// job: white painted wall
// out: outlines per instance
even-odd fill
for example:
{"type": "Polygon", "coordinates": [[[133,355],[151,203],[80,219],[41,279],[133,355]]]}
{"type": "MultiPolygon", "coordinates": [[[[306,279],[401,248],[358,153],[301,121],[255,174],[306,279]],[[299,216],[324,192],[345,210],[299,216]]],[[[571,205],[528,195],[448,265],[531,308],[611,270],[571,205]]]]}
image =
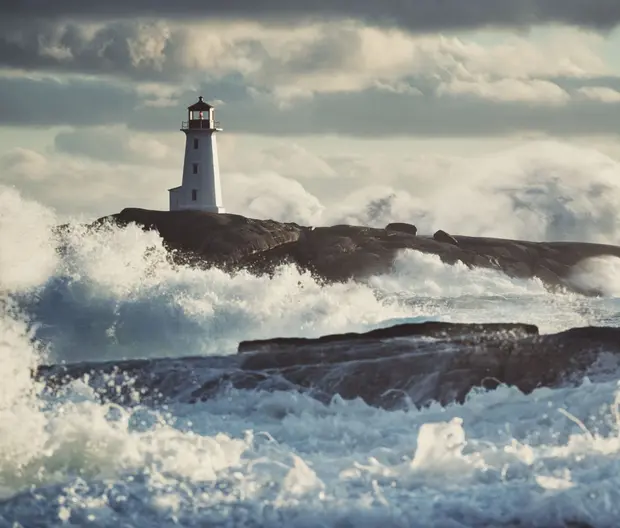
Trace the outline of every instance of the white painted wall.
{"type": "Polygon", "coordinates": [[[170,210],[185,210],[190,209],[218,213],[224,213],[221,189],[219,165],[215,126],[210,129],[194,129],[182,130],[186,135],[186,142],[182,181],[182,187],[170,190],[170,210]],[[194,174],[194,165],[198,166],[198,173],[194,174]],[[198,148],[195,148],[194,140],[198,140],[198,148]],[[193,191],[196,191],[196,200],[193,199],[193,191]]]}

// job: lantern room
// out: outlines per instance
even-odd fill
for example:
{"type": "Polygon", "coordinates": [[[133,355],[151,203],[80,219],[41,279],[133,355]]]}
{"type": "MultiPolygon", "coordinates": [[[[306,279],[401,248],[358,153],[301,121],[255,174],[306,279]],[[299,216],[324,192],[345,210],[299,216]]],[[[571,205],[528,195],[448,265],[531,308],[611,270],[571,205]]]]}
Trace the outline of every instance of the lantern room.
{"type": "Polygon", "coordinates": [[[188,112],[188,120],[182,123],[182,130],[194,129],[215,130],[220,130],[218,127],[219,123],[214,120],[214,108],[203,100],[202,95],[197,102],[187,108],[188,112]]]}

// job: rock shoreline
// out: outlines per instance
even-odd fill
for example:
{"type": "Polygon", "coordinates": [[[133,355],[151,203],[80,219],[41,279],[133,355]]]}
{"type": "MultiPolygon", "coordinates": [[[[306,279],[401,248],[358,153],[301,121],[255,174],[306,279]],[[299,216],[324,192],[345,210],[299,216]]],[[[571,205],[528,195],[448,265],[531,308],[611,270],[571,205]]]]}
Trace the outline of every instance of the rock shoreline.
{"type": "Polygon", "coordinates": [[[108,223],[123,226],[134,223],[147,230],[156,229],[176,262],[204,266],[218,266],[230,271],[245,269],[257,274],[272,273],[280,264],[291,263],[311,272],[318,278],[330,282],[364,278],[374,274],[389,272],[399,251],[408,249],[439,256],[443,262],[450,264],[461,262],[470,267],[491,268],[517,278],[538,278],[549,287],[563,287],[586,294],[597,295],[599,291],[583,291],[567,281],[573,266],[588,258],[604,256],[620,257],[620,246],[578,242],[533,242],[505,239],[452,235],[440,230],[433,236],[419,236],[415,225],[400,223],[390,224],[384,228],[343,225],[317,228],[268,220],[258,220],[232,214],[216,214],[197,211],[162,211],[128,208],[117,214],[101,218],[90,226],[96,228],[108,223]]]}
{"type": "Polygon", "coordinates": [[[581,384],[587,375],[592,381],[616,380],[620,357],[620,328],[577,328],[553,335],[540,335],[536,326],[521,324],[479,324],[421,323],[395,326],[360,334],[344,334],[311,339],[274,339],[241,343],[237,355],[135,360],[40,367],[36,375],[53,391],[74,380],[83,379],[97,391],[101,398],[122,404],[176,402],[193,403],[210,399],[227,389],[277,391],[298,391],[325,403],[337,395],[346,400],[360,398],[369,405],[390,409],[411,405],[422,407],[435,403],[446,405],[463,402],[468,394],[475,388],[491,390],[503,384],[527,393],[542,387],[555,388],[581,384]],[[140,394],[140,401],[133,400],[135,394],[140,394]]]}

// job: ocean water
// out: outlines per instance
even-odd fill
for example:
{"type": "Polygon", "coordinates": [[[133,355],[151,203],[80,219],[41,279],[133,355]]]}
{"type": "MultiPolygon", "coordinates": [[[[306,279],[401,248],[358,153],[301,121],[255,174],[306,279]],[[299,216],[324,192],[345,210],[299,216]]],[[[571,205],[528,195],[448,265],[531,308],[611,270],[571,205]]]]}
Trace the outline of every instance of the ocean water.
{"type": "Polygon", "coordinates": [[[528,396],[506,386],[492,392],[473,391],[462,405],[386,411],[336,397],[328,405],[296,393],[228,390],[212,400],[191,405],[176,403],[158,407],[103,404],[84,380],[73,382],[61,393],[51,397],[30,375],[37,364],[135,358],[234,354],[239,340],[280,336],[309,336],[370,329],[405,321],[518,322],[537,324],[545,334],[585,325],[619,325],[620,274],[615,260],[600,259],[580,265],[570,280],[603,288],[604,297],[588,298],[568,293],[549,293],[539,281],[510,279],[492,271],[445,265],[435,258],[404,251],[397,259],[393,272],[357,283],[320,286],[308,275],[285,266],[272,278],[169,266],[158,235],[134,228],[110,229],[88,237],[77,228],[61,243],[51,233],[55,214],[7,189],[0,189],[0,466],[0,527],[77,526],[420,527],[617,526],[620,515],[620,388],[616,380],[595,383],[586,379],[580,387],[538,390],[528,396]]]}

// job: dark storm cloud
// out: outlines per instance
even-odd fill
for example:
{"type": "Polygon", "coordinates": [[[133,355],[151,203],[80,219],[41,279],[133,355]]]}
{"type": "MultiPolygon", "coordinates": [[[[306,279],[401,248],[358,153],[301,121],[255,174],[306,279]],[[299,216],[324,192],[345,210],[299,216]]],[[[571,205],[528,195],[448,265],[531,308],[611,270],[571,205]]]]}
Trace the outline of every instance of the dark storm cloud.
{"type": "Polygon", "coordinates": [[[269,136],[278,135],[337,134],[366,137],[410,136],[427,137],[499,136],[522,132],[550,133],[557,136],[574,135],[619,135],[620,104],[606,104],[594,101],[576,100],[560,106],[534,106],[525,104],[491,102],[473,98],[455,97],[416,96],[373,90],[336,94],[323,94],[282,109],[269,99],[247,95],[246,89],[231,80],[226,84],[203,86],[201,92],[184,93],[174,107],[145,107],[143,99],[130,90],[112,83],[76,81],[63,83],[16,78],[0,78],[0,125],[43,126],[66,125],[78,126],[125,124],[136,130],[165,132],[178,130],[181,120],[185,119],[186,106],[192,103],[200,93],[212,100],[221,98],[226,104],[216,106],[217,117],[227,133],[249,133],[269,136]]]}
{"type": "Polygon", "coordinates": [[[1,0],[0,5],[0,19],[19,16],[30,18],[65,18],[69,17],[104,18],[132,17],[205,18],[213,17],[228,18],[261,19],[277,21],[335,17],[355,18],[373,23],[396,25],[414,31],[431,31],[447,29],[471,29],[489,26],[519,27],[550,23],[558,23],[606,29],[613,27],[620,21],[620,2],[616,0],[373,0],[215,0],[116,0],[96,1],[74,0],[1,0]]]}
{"type": "Polygon", "coordinates": [[[71,22],[62,24],[48,21],[32,20],[17,26],[6,20],[0,22],[0,66],[30,70],[47,69],[103,75],[108,74],[131,77],[142,80],[157,80],[178,75],[180,70],[173,59],[177,40],[170,39],[165,27],[155,25],[145,28],[133,22],[111,22],[95,29],[71,22]],[[159,38],[162,45],[161,53],[156,53],[151,59],[141,60],[132,47],[132,43],[143,38],[150,38],[156,45],[159,38]]]}
{"type": "MultiPolygon", "coordinates": [[[[164,22],[108,21],[95,27],[85,23],[33,20],[17,26],[6,20],[0,20],[0,66],[17,69],[110,75],[142,81],[179,81],[199,71],[204,77],[211,68],[234,63],[234,57],[242,57],[242,62],[260,66],[263,79],[271,79],[282,74],[293,75],[330,67],[342,68],[360,48],[360,38],[355,30],[329,26],[322,28],[321,37],[308,46],[277,57],[270,56],[259,37],[251,33],[228,42],[224,32],[209,34],[206,28],[204,35],[211,37],[205,46],[211,46],[211,53],[201,58],[208,64],[198,64],[188,58],[187,48],[192,46],[193,35],[182,24],[172,28],[164,22]]],[[[217,70],[211,73],[220,76],[224,74],[217,70]]]]}

